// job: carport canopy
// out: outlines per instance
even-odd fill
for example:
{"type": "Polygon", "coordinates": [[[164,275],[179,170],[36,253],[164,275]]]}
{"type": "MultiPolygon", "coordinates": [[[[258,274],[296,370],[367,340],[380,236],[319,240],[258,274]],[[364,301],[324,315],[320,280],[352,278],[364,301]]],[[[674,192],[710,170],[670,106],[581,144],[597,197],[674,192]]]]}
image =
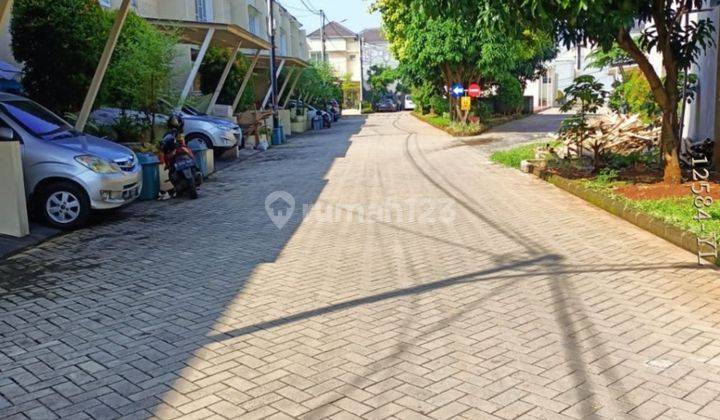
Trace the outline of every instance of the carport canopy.
{"type": "Polygon", "coordinates": [[[256,54],[271,48],[270,43],[237,25],[225,23],[176,20],[147,18],[149,22],[159,27],[174,31],[184,43],[200,45],[200,50],[185,83],[179,99],[178,108],[183,105],[191,89],[207,50],[211,45],[220,48],[229,48],[233,51],[228,61],[210,102],[207,112],[211,112],[215,105],[238,54],[242,50],[254,50],[256,54]]]}
{"type": "Polygon", "coordinates": [[[214,46],[225,48],[234,48],[242,42],[242,49],[266,50],[270,50],[271,47],[269,42],[234,24],[211,22],[205,22],[178,20],[148,18],[144,18],[149,22],[159,27],[171,29],[177,33],[181,41],[186,43],[200,45],[203,43],[209,30],[213,28],[214,34],[211,43],[214,46]]]}

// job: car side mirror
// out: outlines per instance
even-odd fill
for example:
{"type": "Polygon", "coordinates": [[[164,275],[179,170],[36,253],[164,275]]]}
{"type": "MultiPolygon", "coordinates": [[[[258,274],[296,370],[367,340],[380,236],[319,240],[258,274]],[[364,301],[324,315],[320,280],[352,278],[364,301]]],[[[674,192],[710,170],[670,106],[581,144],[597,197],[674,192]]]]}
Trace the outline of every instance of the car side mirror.
{"type": "Polygon", "coordinates": [[[14,141],[15,139],[14,133],[12,129],[5,127],[0,127],[0,141],[14,141]]]}

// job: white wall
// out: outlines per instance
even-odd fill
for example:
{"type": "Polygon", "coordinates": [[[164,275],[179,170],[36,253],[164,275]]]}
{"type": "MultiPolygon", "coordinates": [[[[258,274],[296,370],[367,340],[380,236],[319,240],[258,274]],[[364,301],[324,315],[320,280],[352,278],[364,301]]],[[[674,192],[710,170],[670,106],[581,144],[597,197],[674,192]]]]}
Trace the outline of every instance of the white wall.
{"type": "MultiPolygon", "coordinates": [[[[695,141],[701,141],[707,138],[714,138],[714,129],[717,101],[717,80],[718,52],[716,47],[709,47],[699,59],[697,64],[692,67],[691,72],[698,75],[698,91],[694,102],[687,106],[684,123],[683,137],[687,137],[695,141]]],[[[718,40],[717,33],[720,29],[720,7],[716,7],[714,10],[700,13],[693,17],[693,20],[711,18],[716,29],[716,41],[718,40]]]]}

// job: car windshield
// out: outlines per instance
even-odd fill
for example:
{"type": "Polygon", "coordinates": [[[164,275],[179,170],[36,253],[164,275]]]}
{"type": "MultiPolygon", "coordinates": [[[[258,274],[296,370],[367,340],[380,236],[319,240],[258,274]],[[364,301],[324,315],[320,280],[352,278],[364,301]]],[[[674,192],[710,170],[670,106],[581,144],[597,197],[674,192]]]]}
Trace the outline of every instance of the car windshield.
{"type": "Polygon", "coordinates": [[[184,105],[182,109],[185,113],[195,116],[202,116],[206,115],[206,114],[189,105],[184,105]]]}
{"type": "Polygon", "coordinates": [[[2,103],[2,107],[9,116],[26,130],[37,137],[47,138],[59,133],[72,130],[72,127],[64,121],[34,102],[26,100],[11,100],[2,103]]]}

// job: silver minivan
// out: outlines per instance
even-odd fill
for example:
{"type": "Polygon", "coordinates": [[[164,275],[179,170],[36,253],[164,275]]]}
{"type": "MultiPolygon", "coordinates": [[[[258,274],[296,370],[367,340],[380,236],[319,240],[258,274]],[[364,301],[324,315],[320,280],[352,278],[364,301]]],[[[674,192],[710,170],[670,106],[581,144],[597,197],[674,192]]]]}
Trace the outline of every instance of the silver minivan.
{"type": "Polygon", "coordinates": [[[130,203],[138,197],[142,186],[141,168],[133,151],[116,143],[75,131],[71,125],[47,109],[28,99],[15,95],[0,93],[0,136],[12,138],[21,142],[22,162],[26,192],[31,209],[51,226],[63,229],[75,229],[85,224],[92,210],[111,210],[130,203]]]}

